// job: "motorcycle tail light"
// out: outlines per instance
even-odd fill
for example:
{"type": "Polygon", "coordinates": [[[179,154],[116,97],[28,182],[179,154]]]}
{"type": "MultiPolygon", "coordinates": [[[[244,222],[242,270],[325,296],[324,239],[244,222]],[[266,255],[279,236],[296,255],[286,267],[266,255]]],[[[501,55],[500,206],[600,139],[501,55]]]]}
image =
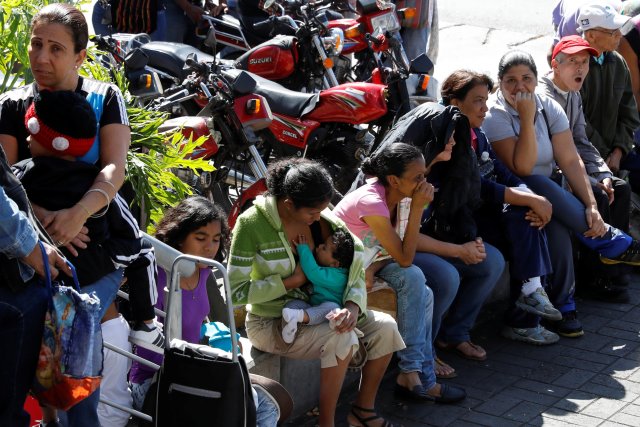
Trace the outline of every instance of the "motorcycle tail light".
{"type": "Polygon", "coordinates": [[[419,89],[423,91],[426,91],[428,84],[430,80],[431,76],[427,75],[421,75],[419,81],[419,89]]]}
{"type": "Polygon", "coordinates": [[[410,20],[414,17],[416,13],[416,9],[411,7],[407,7],[409,8],[404,8],[399,10],[398,12],[402,19],[410,20]]]}
{"type": "Polygon", "coordinates": [[[348,28],[344,31],[344,34],[346,38],[350,38],[352,39],[362,35],[363,33],[362,29],[360,24],[358,24],[348,28]]]}
{"type": "Polygon", "coordinates": [[[270,126],[273,120],[273,117],[267,100],[260,95],[254,94],[250,94],[239,97],[234,100],[234,109],[236,117],[243,128],[251,130],[255,132],[266,128],[270,126]]]}
{"type": "Polygon", "coordinates": [[[261,107],[260,99],[255,98],[247,100],[246,109],[247,114],[255,114],[259,112],[261,107]]]}
{"type": "Polygon", "coordinates": [[[144,74],[139,77],[139,81],[142,87],[149,89],[152,85],[152,76],[149,74],[144,74]]]}

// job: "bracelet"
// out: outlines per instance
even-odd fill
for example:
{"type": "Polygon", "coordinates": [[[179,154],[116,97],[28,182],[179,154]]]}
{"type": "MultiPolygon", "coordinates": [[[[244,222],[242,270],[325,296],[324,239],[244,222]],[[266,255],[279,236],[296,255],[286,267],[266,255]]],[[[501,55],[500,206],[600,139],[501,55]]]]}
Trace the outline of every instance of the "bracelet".
{"type": "Polygon", "coordinates": [[[77,202],[76,205],[80,206],[87,214],[87,216],[91,217],[92,214],[91,213],[85,205],[80,202],[77,202]]]}
{"type": "Polygon", "coordinates": [[[96,181],[96,183],[105,183],[109,185],[113,188],[114,192],[114,194],[118,192],[118,191],[115,186],[111,181],[107,180],[99,180],[101,181],[96,181]]]}
{"type": "Polygon", "coordinates": [[[89,188],[91,189],[87,190],[85,194],[89,194],[91,192],[97,192],[101,194],[105,197],[107,202],[106,204],[109,205],[109,204],[111,201],[111,200],[107,192],[104,190],[97,188],[89,188]]]}
{"type": "Polygon", "coordinates": [[[89,217],[91,218],[99,218],[105,215],[107,212],[110,205],[107,205],[103,210],[94,214],[89,217]]]}
{"type": "Polygon", "coordinates": [[[104,190],[97,188],[91,188],[84,194],[87,194],[91,192],[97,192],[101,194],[106,198],[107,202],[105,208],[101,211],[91,215],[91,218],[98,218],[104,216],[108,210],[110,205],[111,200],[110,199],[108,193],[104,190]]]}

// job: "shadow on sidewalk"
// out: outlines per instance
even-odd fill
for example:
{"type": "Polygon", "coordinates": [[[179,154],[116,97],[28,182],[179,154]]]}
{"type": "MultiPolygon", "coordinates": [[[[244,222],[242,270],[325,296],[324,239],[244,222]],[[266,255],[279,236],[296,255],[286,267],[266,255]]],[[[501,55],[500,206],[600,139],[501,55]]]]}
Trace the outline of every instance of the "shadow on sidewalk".
{"type": "MultiPolygon", "coordinates": [[[[398,369],[393,361],[386,374],[378,394],[377,410],[389,420],[405,426],[470,426],[475,425],[498,426],[598,425],[607,421],[612,425],[640,426],[640,276],[634,275],[629,290],[631,301],[627,304],[614,304],[578,299],[579,314],[586,334],[580,338],[563,338],[556,344],[542,348],[501,338],[502,316],[506,307],[505,303],[495,303],[485,307],[472,334],[474,342],[483,346],[488,352],[488,359],[482,362],[470,361],[448,352],[442,352],[438,355],[457,370],[458,378],[443,381],[464,387],[468,394],[467,400],[455,405],[404,404],[393,397],[393,389],[398,369]]],[[[357,382],[342,391],[336,416],[337,426],[347,426],[346,418],[357,391],[357,382]]],[[[316,417],[304,416],[291,421],[286,426],[316,426],[316,417]]]]}

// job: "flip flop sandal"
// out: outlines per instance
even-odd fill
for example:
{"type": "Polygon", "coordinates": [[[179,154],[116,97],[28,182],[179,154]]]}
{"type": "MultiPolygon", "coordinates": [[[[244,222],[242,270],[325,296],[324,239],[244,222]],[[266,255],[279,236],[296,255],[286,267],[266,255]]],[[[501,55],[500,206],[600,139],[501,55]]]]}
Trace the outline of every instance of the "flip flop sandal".
{"type": "Polygon", "coordinates": [[[479,361],[483,361],[487,358],[486,354],[482,357],[475,356],[464,352],[459,349],[460,344],[468,343],[471,348],[478,350],[480,347],[470,341],[466,341],[453,344],[454,343],[445,343],[441,341],[437,340],[436,343],[437,348],[449,351],[453,351],[461,357],[470,360],[479,361]]]}
{"type": "Polygon", "coordinates": [[[357,419],[361,426],[356,426],[349,423],[349,427],[370,427],[368,423],[374,420],[381,419],[384,421],[381,427],[394,427],[394,425],[377,414],[377,411],[374,409],[369,409],[363,408],[352,404],[351,414],[357,419]],[[355,410],[365,413],[370,413],[374,415],[367,417],[362,416],[355,412],[355,410]]]}
{"type": "Polygon", "coordinates": [[[436,377],[440,379],[450,379],[454,378],[458,376],[457,372],[453,368],[443,361],[438,357],[437,356],[434,360],[436,377]],[[439,367],[445,368],[447,367],[451,369],[453,371],[448,374],[438,374],[437,368],[439,367]]]}
{"type": "MultiPolygon", "coordinates": [[[[452,347],[453,349],[460,357],[465,358],[471,360],[479,361],[483,361],[487,359],[486,350],[484,356],[476,356],[472,354],[466,353],[458,348],[463,343],[459,343],[454,346],[453,344],[452,347]]],[[[473,349],[479,351],[480,347],[470,341],[466,341],[467,344],[473,349]]]]}

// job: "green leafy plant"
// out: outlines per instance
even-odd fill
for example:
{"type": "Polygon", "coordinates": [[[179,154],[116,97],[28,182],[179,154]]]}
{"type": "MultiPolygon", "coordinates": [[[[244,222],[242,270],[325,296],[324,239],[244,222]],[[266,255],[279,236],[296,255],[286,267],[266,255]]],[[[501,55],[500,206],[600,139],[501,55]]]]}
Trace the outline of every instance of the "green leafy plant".
{"type": "MultiPolygon", "coordinates": [[[[127,109],[131,130],[131,149],[128,154],[127,163],[127,177],[135,193],[135,203],[143,209],[144,224],[140,224],[141,228],[146,229],[150,222],[155,223],[161,216],[164,209],[175,204],[192,193],[192,189],[173,173],[178,169],[189,170],[196,174],[202,171],[210,171],[214,168],[206,161],[199,159],[189,159],[190,154],[204,142],[204,138],[185,141],[181,133],[177,132],[173,135],[162,135],[157,131],[167,118],[166,114],[146,110],[140,107],[128,92],[126,79],[121,69],[107,69],[95,60],[96,50],[90,47],[88,56],[90,60],[84,63],[80,74],[99,80],[113,82],[120,88],[128,105],[127,109]]],[[[33,83],[33,76],[29,67],[28,52],[31,19],[40,8],[52,2],[48,0],[39,1],[27,0],[0,0],[0,89],[1,93],[23,84],[33,83]]],[[[88,6],[88,1],[72,2],[79,7],[88,6]]]]}
{"type": "MultiPolygon", "coordinates": [[[[127,177],[136,195],[136,203],[144,209],[146,224],[158,222],[165,208],[174,205],[192,193],[192,188],[173,174],[178,169],[189,170],[196,174],[202,171],[210,171],[215,170],[210,163],[202,159],[189,159],[190,154],[205,141],[204,137],[194,140],[186,140],[179,130],[170,135],[161,134],[158,130],[168,117],[166,113],[147,110],[138,106],[127,90],[127,82],[122,69],[108,70],[96,61],[85,62],[83,70],[95,79],[106,80],[110,79],[119,86],[127,103],[127,109],[131,130],[131,148],[128,153],[127,164],[127,177]]],[[[88,56],[94,56],[94,51],[88,56]]]]}

